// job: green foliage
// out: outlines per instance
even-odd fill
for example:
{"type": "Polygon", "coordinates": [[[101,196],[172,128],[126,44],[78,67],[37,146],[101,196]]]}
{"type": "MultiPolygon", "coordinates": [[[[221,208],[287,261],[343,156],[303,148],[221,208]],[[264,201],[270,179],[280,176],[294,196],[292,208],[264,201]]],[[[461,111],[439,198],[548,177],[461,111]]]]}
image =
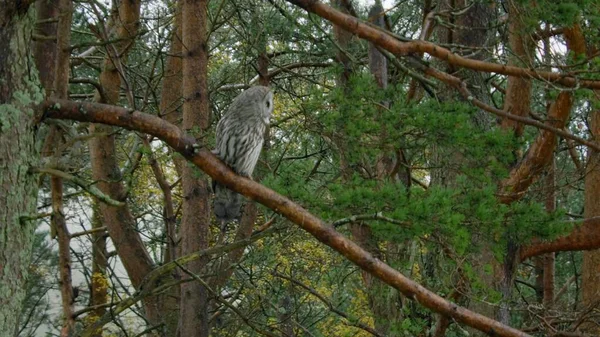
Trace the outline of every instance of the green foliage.
{"type": "Polygon", "coordinates": [[[403,227],[383,221],[369,221],[370,225],[379,237],[398,242],[437,233],[447,239],[460,255],[478,250],[472,243],[473,235],[484,236],[480,243],[495,242],[502,246],[508,239],[526,242],[533,237],[552,238],[566,231],[559,221],[560,215],[548,215],[538,203],[522,201],[508,206],[498,203],[495,193],[497,188],[492,182],[505,178],[514,159],[514,148],[520,146],[513,137],[497,128],[482,132],[472,121],[476,110],[464,103],[454,102],[443,104],[431,101],[418,105],[408,105],[393,99],[404,96],[400,88],[378,89],[370,76],[365,74],[353,77],[347,90],[339,89],[320,95],[311,95],[312,100],[306,104],[314,110],[322,132],[339,155],[330,159],[354,169],[355,173],[348,177],[339,176],[321,185],[304,179],[317,159],[296,161],[278,170],[278,175],[266,178],[264,183],[304,205],[324,218],[332,221],[352,215],[382,213],[396,220],[406,222],[411,225],[403,227]],[[418,187],[408,189],[396,182],[375,179],[371,174],[373,163],[381,156],[388,154],[398,145],[416,152],[427,152],[432,144],[439,144],[440,148],[451,149],[452,153],[447,157],[461,157],[460,167],[452,168],[459,172],[452,187],[432,186],[426,191],[418,187]],[[383,108],[381,102],[392,102],[390,108],[383,108]],[[505,237],[504,232],[512,233],[505,237]]]}
{"type": "MultiPolygon", "coordinates": [[[[563,0],[555,1],[551,0],[539,1],[534,2],[529,0],[520,0],[519,3],[527,9],[526,15],[527,14],[530,24],[532,25],[539,21],[543,21],[560,26],[570,26],[577,22],[581,13],[595,7],[596,2],[593,0],[578,0],[572,1],[563,0]]],[[[593,17],[598,18],[595,15],[593,17]]]]}

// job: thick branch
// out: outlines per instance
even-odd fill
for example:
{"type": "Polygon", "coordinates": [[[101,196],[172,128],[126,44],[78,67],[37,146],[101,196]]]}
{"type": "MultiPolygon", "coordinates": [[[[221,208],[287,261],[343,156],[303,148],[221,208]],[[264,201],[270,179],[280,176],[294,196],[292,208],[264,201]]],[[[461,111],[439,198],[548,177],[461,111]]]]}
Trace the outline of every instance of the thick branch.
{"type": "Polygon", "coordinates": [[[157,117],[139,112],[113,106],[89,103],[77,103],[64,100],[46,101],[43,106],[46,117],[52,118],[76,120],[85,122],[104,123],[150,134],[161,139],[210,176],[227,187],[278,212],[307,231],[320,241],[331,247],[364,270],[397,289],[409,298],[434,311],[451,317],[457,321],[494,336],[507,336],[524,337],[529,335],[484,316],[473,312],[448,301],[420,285],[371,255],[356,244],[339,233],[332,227],[289,199],[249,179],[236,175],[207,149],[197,144],[194,138],[186,135],[175,126],[157,117]]]}
{"type": "MultiPolygon", "coordinates": [[[[522,198],[528,189],[554,157],[554,152],[557,142],[557,135],[549,131],[543,130],[529,149],[526,155],[512,171],[508,179],[503,182],[500,188],[501,194],[499,197],[500,202],[507,204],[522,198]]],[[[568,118],[572,105],[572,93],[564,91],[559,94],[556,100],[551,106],[548,114],[549,124],[559,129],[563,128],[568,118]]]]}
{"type": "Polygon", "coordinates": [[[566,87],[583,87],[596,89],[600,88],[600,81],[578,79],[571,75],[552,72],[540,71],[470,59],[459,56],[447,49],[432,43],[422,40],[405,42],[400,41],[385,31],[366,24],[356,18],[336,10],[316,0],[287,0],[287,1],[321,17],[344,29],[385,49],[397,55],[405,55],[413,53],[426,53],[451,65],[486,72],[526,78],[531,78],[560,84],[566,87]]]}
{"type": "Polygon", "coordinates": [[[600,233],[597,229],[600,224],[600,217],[595,217],[593,218],[585,219],[581,225],[573,229],[569,234],[552,241],[536,243],[521,249],[520,256],[520,260],[523,261],[529,258],[551,252],[588,250],[600,248],[600,233]]]}

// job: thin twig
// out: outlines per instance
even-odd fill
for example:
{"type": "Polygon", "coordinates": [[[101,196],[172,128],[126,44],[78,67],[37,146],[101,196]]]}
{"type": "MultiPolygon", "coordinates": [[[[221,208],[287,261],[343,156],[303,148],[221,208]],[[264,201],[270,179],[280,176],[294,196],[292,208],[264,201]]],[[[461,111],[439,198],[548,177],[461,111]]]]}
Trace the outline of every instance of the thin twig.
{"type": "Polygon", "coordinates": [[[95,197],[100,201],[113,206],[120,207],[124,206],[126,203],[119,201],[115,200],[101,191],[90,183],[83,180],[77,177],[67,173],[63,171],[58,170],[49,168],[33,168],[32,171],[35,172],[49,174],[53,176],[59,177],[63,179],[68,180],[81,187],[90,194],[95,197]]]}

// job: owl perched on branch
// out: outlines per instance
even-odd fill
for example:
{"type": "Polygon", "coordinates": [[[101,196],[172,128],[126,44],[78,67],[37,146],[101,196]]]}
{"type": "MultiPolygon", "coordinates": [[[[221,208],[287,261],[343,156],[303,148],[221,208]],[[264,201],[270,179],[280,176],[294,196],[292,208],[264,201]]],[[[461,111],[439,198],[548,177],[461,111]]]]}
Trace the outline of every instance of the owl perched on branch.
{"type": "MultiPolygon", "coordinates": [[[[246,90],[236,97],[217,125],[216,136],[216,149],[212,152],[238,174],[250,178],[258,160],[263,144],[265,130],[269,123],[273,108],[273,94],[268,87],[256,86],[246,90]]],[[[214,205],[214,212],[217,219],[222,225],[239,218],[242,199],[240,195],[228,189],[217,182],[213,180],[213,190],[215,194],[214,205]]]]}

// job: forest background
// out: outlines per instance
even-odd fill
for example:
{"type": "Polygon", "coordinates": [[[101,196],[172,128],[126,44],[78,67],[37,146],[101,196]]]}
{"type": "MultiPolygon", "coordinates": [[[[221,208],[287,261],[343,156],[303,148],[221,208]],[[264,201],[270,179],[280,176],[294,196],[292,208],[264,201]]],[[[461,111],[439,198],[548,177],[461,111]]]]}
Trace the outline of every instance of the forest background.
{"type": "Polygon", "coordinates": [[[381,3],[333,0],[329,3],[305,0],[99,1],[0,1],[0,45],[7,46],[0,59],[0,336],[467,336],[597,336],[600,332],[600,250],[600,167],[599,59],[600,5],[597,1],[503,0],[406,0],[381,3]],[[275,110],[253,181],[236,176],[211,154],[216,123],[240,91],[253,85],[269,85],[276,94],[275,110]],[[211,215],[211,177],[258,202],[247,202],[241,221],[222,232],[211,215]]]}

